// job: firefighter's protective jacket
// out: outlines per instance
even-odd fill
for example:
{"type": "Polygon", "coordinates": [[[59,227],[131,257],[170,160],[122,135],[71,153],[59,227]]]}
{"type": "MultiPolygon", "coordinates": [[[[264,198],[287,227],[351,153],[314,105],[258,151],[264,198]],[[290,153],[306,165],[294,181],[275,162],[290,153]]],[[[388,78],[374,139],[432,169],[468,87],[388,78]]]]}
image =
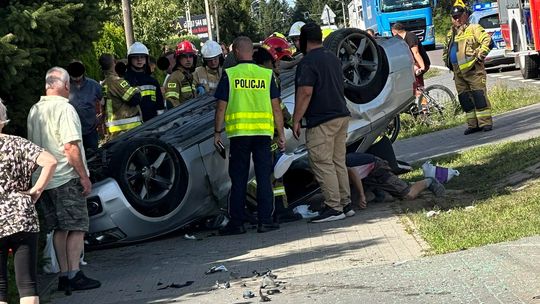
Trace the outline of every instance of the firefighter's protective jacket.
{"type": "Polygon", "coordinates": [[[193,76],[188,71],[181,67],[172,72],[165,85],[165,98],[168,102],[172,103],[173,107],[179,106],[184,102],[195,97],[195,89],[193,81],[193,76]]]}
{"type": "Polygon", "coordinates": [[[447,34],[445,46],[443,53],[443,59],[447,67],[449,67],[452,71],[452,64],[450,61],[450,53],[453,45],[455,42],[457,49],[457,63],[461,71],[465,72],[471,69],[477,61],[483,61],[490,51],[491,49],[491,37],[485,31],[483,27],[477,24],[465,24],[457,28],[452,27],[447,34]]]}

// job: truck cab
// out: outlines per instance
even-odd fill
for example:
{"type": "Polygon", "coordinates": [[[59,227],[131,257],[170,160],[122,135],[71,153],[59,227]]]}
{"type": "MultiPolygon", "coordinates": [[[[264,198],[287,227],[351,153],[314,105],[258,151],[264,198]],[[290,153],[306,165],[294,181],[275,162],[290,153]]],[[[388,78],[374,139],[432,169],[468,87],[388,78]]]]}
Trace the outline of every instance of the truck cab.
{"type": "Polygon", "coordinates": [[[540,13],[540,0],[498,0],[500,25],[503,37],[506,43],[506,56],[512,57],[516,58],[516,62],[520,69],[522,74],[525,79],[536,78],[540,75],[540,13]]]}
{"type": "Polygon", "coordinates": [[[362,29],[370,29],[382,36],[392,36],[391,28],[394,23],[399,23],[403,24],[406,30],[415,33],[424,47],[429,50],[435,48],[434,25],[433,26],[432,9],[434,5],[434,0],[413,0],[409,1],[403,0],[356,0],[351,2],[354,7],[349,6],[349,12],[353,12],[350,18],[356,21],[356,26],[362,29]]]}

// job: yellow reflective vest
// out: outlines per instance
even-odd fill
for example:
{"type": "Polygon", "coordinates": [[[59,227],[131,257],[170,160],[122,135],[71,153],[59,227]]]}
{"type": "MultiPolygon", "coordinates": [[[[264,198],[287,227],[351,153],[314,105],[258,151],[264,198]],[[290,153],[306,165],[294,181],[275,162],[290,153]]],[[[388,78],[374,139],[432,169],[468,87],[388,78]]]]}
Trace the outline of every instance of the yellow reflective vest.
{"type": "Polygon", "coordinates": [[[445,46],[443,53],[443,60],[448,67],[451,67],[450,56],[449,52],[450,52],[453,43],[457,43],[457,59],[460,71],[466,72],[471,69],[478,60],[483,61],[491,49],[491,37],[485,31],[483,27],[477,24],[465,24],[458,28],[452,27],[447,34],[445,46]]]}
{"type": "Polygon", "coordinates": [[[226,131],[228,137],[243,136],[258,136],[262,135],[273,136],[274,130],[274,123],[270,93],[270,89],[272,77],[272,70],[263,68],[251,63],[242,63],[225,70],[229,80],[229,97],[225,115],[226,131]]]}

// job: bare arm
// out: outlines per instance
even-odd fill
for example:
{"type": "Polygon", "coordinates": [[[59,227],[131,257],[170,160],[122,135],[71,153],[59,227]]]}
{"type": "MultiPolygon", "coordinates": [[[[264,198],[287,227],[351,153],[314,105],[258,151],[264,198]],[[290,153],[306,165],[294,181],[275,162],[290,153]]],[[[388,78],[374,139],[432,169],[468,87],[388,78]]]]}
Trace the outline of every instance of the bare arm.
{"type": "Polygon", "coordinates": [[[221,143],[221,133],[223,126],[227,104],[228,103],[222,100],[218,100],[216,107],[215,116],[215,125],[214,140],[214,144],[217,145],[219,144],[217,143],[221,143]]]}
{"type": "Polygon", "coordinates": [[[355,170],[351,168],[347,168],[347,173],[348,171],[349,178],[352,184],[359,193],[360,200],[358,204],[359,204],[359,207],[363,209],[367,207],[366,199],[363,187],[360,176],[358,174],[355,170]]]}
{"type": "Polygon", "coordinates": [[[421,55],[420,55],[418,46],[413,46],[411,49],[411,51],[415,60],[416,63],[423,72],[425,69],[425,64],[421,55]]]}
{"type": "Polygon", "coordinates": [[[42,169],[38,179],[32,188],[28,192],[34,202],[36,202],[53,176],[57,165],[57,161],[52,154],[46,151],[42,151],[37,158],[36,162],[42,169]]]}
{"type": "Polygon", "coordinates": [[[281,108],[281,103],[279,98],[275,98],[271,100],[272,104],[272,108],[274,119],[275,127],[277,131],[279,139],[278,142],[278,146],[282,149],[284,149],[285,145],[284,126],[282,109],[281,108]]]}
{"type": "Polygon", "coordinates": [[[64,145],[64,152],[69,163],[75,170],[80,177],[81,184],[84,188],[83,195],[88,195],[91,190],[91,184],[83,162],[80,149],[78,145],[78,141],[73,141],[75,142],[70,142],[64,145]]]}
{"type": "Polygon", "coordinates": [[[293,132],[296,138],[298,138],[300,134],[300,122],[306,111],[309,105],[313,91],[313,87],[309,86],[302,86],[297,88],[296,96],[295,105],[293,116],[293,132]]]}

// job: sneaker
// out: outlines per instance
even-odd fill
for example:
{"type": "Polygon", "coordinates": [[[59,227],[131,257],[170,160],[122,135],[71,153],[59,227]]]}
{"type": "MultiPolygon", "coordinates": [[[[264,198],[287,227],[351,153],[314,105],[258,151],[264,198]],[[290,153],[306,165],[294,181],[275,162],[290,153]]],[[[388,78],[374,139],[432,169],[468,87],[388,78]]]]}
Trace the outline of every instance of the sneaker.
{"type": "Polygon", "coordinates": [[[346,218],[346,216],[344,213],[331,208],[325,208],[321,213],[319,216],[312,218],[310,222],[315,223],[326,222],[340,220],[346,218]]]}
{"type": "Polygon", "coordinates": [[[432,181],[431,185],[428,187],[428,191],[429,190],[437,197],[443,196],[445,193],[445,188],[437,179],[430,177],[430,178],[432,181]]]}
{"type": "Polygon", "coordinates": [[[82,271],[78,271],[75,277],[69,280],[69,284],[72,290],[85,290],[98,288],[102,285],[99,281],[86,277],[82,271]]]}
{"type": "Polygon", "coordinates": [[[264,233],[272,231],[277,230],[280,228],[279,224],[275,223],[271,223],[273,224],[258,224],[257,232],[260,233],[264,233]]]}
{"type": "Polygon", "coordinates": [[[218,230],[219,235],[223,236],[230,235],[237,235],[246,233],[246,229],[245,229],[244,225],[234,225],[229,222],[226,226],[218,230]]]}
{"type": "Polygon", "coordinates": [[[355,215],[355,211],[353,210],[352,205],[353,204],[349,203],[343,207],[343,213],[344,213],[346,217],[351,217],[355,215]]]}
{"type": "Polygon", "coordinates": [[[487,132],[492,130],[492,126],[490,125],[485,125],[487,126],[483,126],[482,129],[484,132],[487,132]]]}
{"type": "Polygon", "coordinates": [[[67,289],[69,282],[69,280],[67,276],[60,276],[58,279],[58,291],[65,291],[67,289]]]}
{"type": "Polygon", "coordinates": [[[469,128],[471,127],[467,128],[464,132],[464,135],[467,135],[481,131],[482,131],[482,128],[469,128]]]}

